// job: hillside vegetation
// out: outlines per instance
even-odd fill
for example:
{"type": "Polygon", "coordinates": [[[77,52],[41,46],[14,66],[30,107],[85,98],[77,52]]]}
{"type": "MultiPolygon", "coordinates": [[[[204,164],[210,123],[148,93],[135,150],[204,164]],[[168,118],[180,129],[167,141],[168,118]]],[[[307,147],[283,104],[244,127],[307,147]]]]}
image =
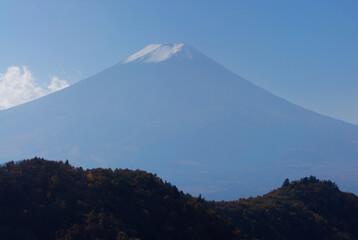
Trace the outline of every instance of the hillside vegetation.
{"type": "Polygon", "coordinates": [[[0,167],[0,238],[9,240],[25,239],[29,240],[56,239],[70,240],[85,239],[112,239],[116,240],[135,239],[301,239],[358,239],[358,197],[352,194],[341,192],[335,184],[329,181],[320,181],[314,177],[306,178],[293,182],[285,181],[282,187],[263,196],[229,202],[217,202],[207,201],[201,197],[196,198],[184,193],[169,183],[163,181],[155,175],[138,170],[134,171],[126,169],[89,169],[75,168],[67,162],[48,161],[38,158],[34,159],[7,163],[0,167]]]}
{"type": "Polygon", "coordinates": [[[265,195],[254,198],[240,199],[236,201],[226,202],[211,202],[211,206],[220,215],[231,221],[249,239],[300,239],[304,240],[311,239],[358,239],[358,198],[355,194],[341,192],[333,182],[329,181],[321,181],[312,176],[304,178],[299,181],[290,182],[287,178],[280,188],[265,195]]]}

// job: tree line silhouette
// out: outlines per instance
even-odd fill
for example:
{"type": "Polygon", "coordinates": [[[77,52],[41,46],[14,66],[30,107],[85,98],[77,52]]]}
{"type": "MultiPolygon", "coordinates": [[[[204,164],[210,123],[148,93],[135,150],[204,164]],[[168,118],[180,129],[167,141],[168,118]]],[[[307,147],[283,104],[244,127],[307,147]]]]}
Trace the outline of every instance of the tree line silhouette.
{"type": "Polygon", "coordinates": [[[113,170],[100,168],[90,169],[75,168],[66,161],[48,161],[41,158],[35,158],[18,162],[9,162],[0,166],[0,239],[26,239],[30,240],[55,239],[67,240],[98,239],[130,240],[139,239],[306,239],[358,239],[358,198],[355,194],[341,192],[335,183],[328,181],[321,181],[313,176],[292,182],[286,179],[281,187],[263,196],[233,201],[207,201],[200,196],[196,198],[179,190],[169,183],[161,180],[157,175],[138,170],[118,169],[113,170]]]}

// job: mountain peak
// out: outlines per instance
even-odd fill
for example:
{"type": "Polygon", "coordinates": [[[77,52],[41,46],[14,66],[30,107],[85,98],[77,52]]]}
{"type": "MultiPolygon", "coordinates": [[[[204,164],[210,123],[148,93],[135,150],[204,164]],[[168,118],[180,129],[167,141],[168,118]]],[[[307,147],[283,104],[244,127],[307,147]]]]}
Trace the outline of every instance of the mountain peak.
{"type": "Polygon", "coordinates": [[[164,61],[168,59],[174,55],[176,55],[181,52],[182,53],[188,58],[192,58],[192,57],[189,51],[182,51],[187,48],[185,47],[183,43],[177,43],[173,44],[151,44],[127,58],[127,59],[123,61],[123,65],[124,64],[132,62],[136,62],[155,63],[164,61]]]}

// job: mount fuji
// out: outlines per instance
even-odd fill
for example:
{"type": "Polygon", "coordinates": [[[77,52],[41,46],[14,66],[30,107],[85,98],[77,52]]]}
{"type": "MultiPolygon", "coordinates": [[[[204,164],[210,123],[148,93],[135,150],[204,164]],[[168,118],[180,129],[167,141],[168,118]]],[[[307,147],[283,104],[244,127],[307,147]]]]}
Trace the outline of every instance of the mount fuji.
{"type": "Polygon", "coordinates": [[[240,77],[190,46],[179,44],[152,44],[121,62],[95,75],[64,89],[23,105],[0,111],[0,159],[2,163],[37,156],[49,159],[68,159],[74,166],[141,169],[156,173],[165,180],[170,181],[185,191],[194,194],[202,194],[208,199],[227,200],[261,194],[280,184],[286,178],[298,178],[312,175],[334,181],[345,190],[358,193],[358,126],[321,115],[298,106],[278,97],[240,77]]]}

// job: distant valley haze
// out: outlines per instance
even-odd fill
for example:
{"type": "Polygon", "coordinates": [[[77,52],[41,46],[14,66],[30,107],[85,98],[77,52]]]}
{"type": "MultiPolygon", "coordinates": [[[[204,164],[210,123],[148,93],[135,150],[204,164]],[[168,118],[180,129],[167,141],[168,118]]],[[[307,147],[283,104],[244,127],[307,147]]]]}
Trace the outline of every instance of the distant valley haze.
{"type": "MultiPolygon", "coordinates": [[[[0,111],[0,158],[2,163],[12,160],[20,160],[37,156],[55,160],[68,159],[72,165],[89,168],[100,167],[142,169],[156,174],[187,192],[196,195],[201,194],[208,199],[229,200],[262,194],[279,185],[285,178],[296,179],[311,175],[335,181],[343,190],[358,193],[358,126],[313,112],[287,101],[244,79],[186,43],[169,44],[151,44],[109,68],[70,86],[65,80],[54,78],[50,85],[35,89],[41,98],[0,111]]],[[[21,69],[13,68],[13,76],[21,76],[21,69]]]]}

